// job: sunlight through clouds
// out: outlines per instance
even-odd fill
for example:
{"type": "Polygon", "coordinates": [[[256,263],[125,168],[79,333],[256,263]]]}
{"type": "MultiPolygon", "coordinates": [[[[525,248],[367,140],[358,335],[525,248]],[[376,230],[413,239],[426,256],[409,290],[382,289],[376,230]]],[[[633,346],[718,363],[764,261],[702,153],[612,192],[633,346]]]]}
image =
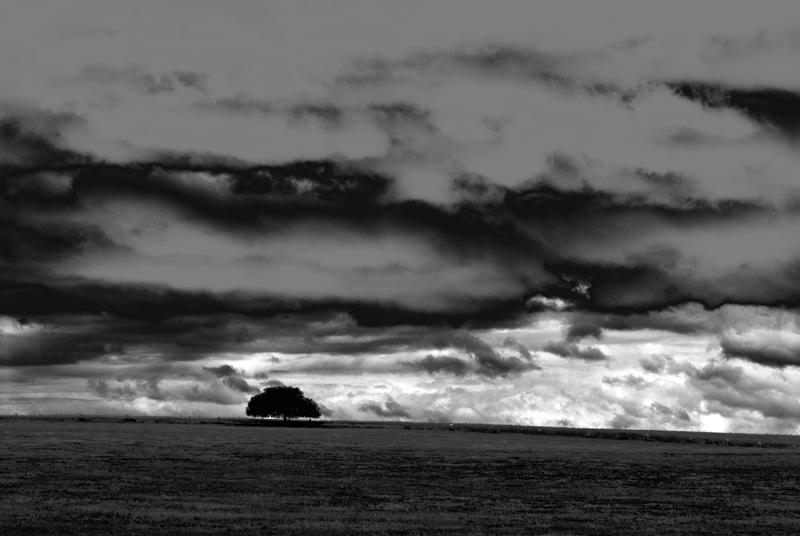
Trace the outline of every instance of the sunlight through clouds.
{"type": "Polygon", "coordinates": [[[242,416],[248,397],[268,386],[297,385],[324,406],[325,418],[484,422],[586,427],[791,432],[800,424],[800,376],[798,185],[800,8],[793,2],[524,1],[399,3],[348,0],[331,5],[314,2],[144,2],[131,5],[85,0],[54,5],[35,0],[11,3],[0,18],[0,339],[0,413],[75,412],[242,416]]]}

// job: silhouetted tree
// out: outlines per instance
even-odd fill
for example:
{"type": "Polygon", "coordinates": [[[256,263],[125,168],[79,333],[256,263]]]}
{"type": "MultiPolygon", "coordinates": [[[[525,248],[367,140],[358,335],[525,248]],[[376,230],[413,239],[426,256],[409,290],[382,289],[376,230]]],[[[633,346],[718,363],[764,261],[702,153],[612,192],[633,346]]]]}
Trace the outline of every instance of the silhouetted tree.
{"type": "Polygon", "coordinates": [[[282,417],[284,421],[288,419],[302,417],[319,418],[321,414],[316,402],[304,396],[303,392],[298,387],[284,386],[267,387],[260,393],[252,397],[249,402],[246,411],[246,416],[263,417],[282,417]]]}

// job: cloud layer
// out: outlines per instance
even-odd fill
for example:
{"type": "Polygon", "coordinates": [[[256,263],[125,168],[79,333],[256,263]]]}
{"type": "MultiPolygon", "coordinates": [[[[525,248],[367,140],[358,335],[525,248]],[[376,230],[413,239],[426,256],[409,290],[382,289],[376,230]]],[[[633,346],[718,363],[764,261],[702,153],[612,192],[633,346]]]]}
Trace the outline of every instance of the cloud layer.
{"type": "MultiPolygon", "coordinates": [[[[544,420],[612,426],[752,426],[746,410],[777,420],[764,426],[784,430],[794,423],[790,388],[745,379],[771,373],[793,374],[800,361],[795,309],[800,303],[800,190],[797,183],[800,83],[794,64],[800,44],[799,7],[788,1],[749,6],[709,0],[662,5],[628,0],[530,2],[394,4],[349,0],[334,8],[316,3],[241,2],[226,8],[211,3],[151,2],[124,7],[91,0],[52,7],[13,1],[0,22],[0,233],[0,373],[16,382],[62,381],[80,409],[140,403],[139,411],[232,411],[267,382],[353,380],[387,373],[399,383],[381,390],[319,388],[327,414],[344,418],[544,420]],[[693,399],[676,398],[663,382],[639,374],[666,375],[692,388],[693,399]],[[585,373],[591,405],[561,380],[585,373]],[[492,407],[474,404],[478,386],[491,390],[492,407]],[[641,406],[633,395],[654,389],[664,396],[641,406]],[[630,364],[631,349],[652,336],[651,347],[630,364]],[[675,340],[702,342],[707,351],[671,346],[675,340]],[[720,375],[742,366],[742,377],[723,384],[720,375]],[[755,393],[776,399],[770,408],[754,404],[755,393]]],[[[19,409],[27,405],[8,394],[4,407],[19,409]]]]}

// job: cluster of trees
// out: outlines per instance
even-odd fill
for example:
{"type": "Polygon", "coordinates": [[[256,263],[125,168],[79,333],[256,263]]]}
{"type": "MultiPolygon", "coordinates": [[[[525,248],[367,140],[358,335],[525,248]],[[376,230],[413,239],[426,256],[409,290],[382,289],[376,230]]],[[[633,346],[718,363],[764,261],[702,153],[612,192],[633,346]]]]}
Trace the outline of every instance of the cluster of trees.
{"type": "Polygon", "coordinates": [[[268,417],[288,419],[304,417],[313,418],[319,418],[321,414],[318,405],[314,400],[307,398],[299,388],[288,386],[275,386],[266,388],[260,393],[251,398],[246,409],[246,415],[254,417],[268,417]]]}

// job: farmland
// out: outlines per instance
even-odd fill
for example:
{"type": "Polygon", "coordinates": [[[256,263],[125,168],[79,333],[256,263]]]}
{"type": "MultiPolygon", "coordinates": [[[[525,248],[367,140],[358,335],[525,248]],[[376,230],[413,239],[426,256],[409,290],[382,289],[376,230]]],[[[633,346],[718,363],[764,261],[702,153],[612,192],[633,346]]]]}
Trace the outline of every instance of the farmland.
{"type": "Polygon", "coordinates": [[[800,454],[794,437],[566,430],[462,425],[453,426],[393,423],[326,423],[314,426],[270,426],[256,420],[80,418],[0,418],[0,534],[469,534],[800,534],[800,454]]]}

